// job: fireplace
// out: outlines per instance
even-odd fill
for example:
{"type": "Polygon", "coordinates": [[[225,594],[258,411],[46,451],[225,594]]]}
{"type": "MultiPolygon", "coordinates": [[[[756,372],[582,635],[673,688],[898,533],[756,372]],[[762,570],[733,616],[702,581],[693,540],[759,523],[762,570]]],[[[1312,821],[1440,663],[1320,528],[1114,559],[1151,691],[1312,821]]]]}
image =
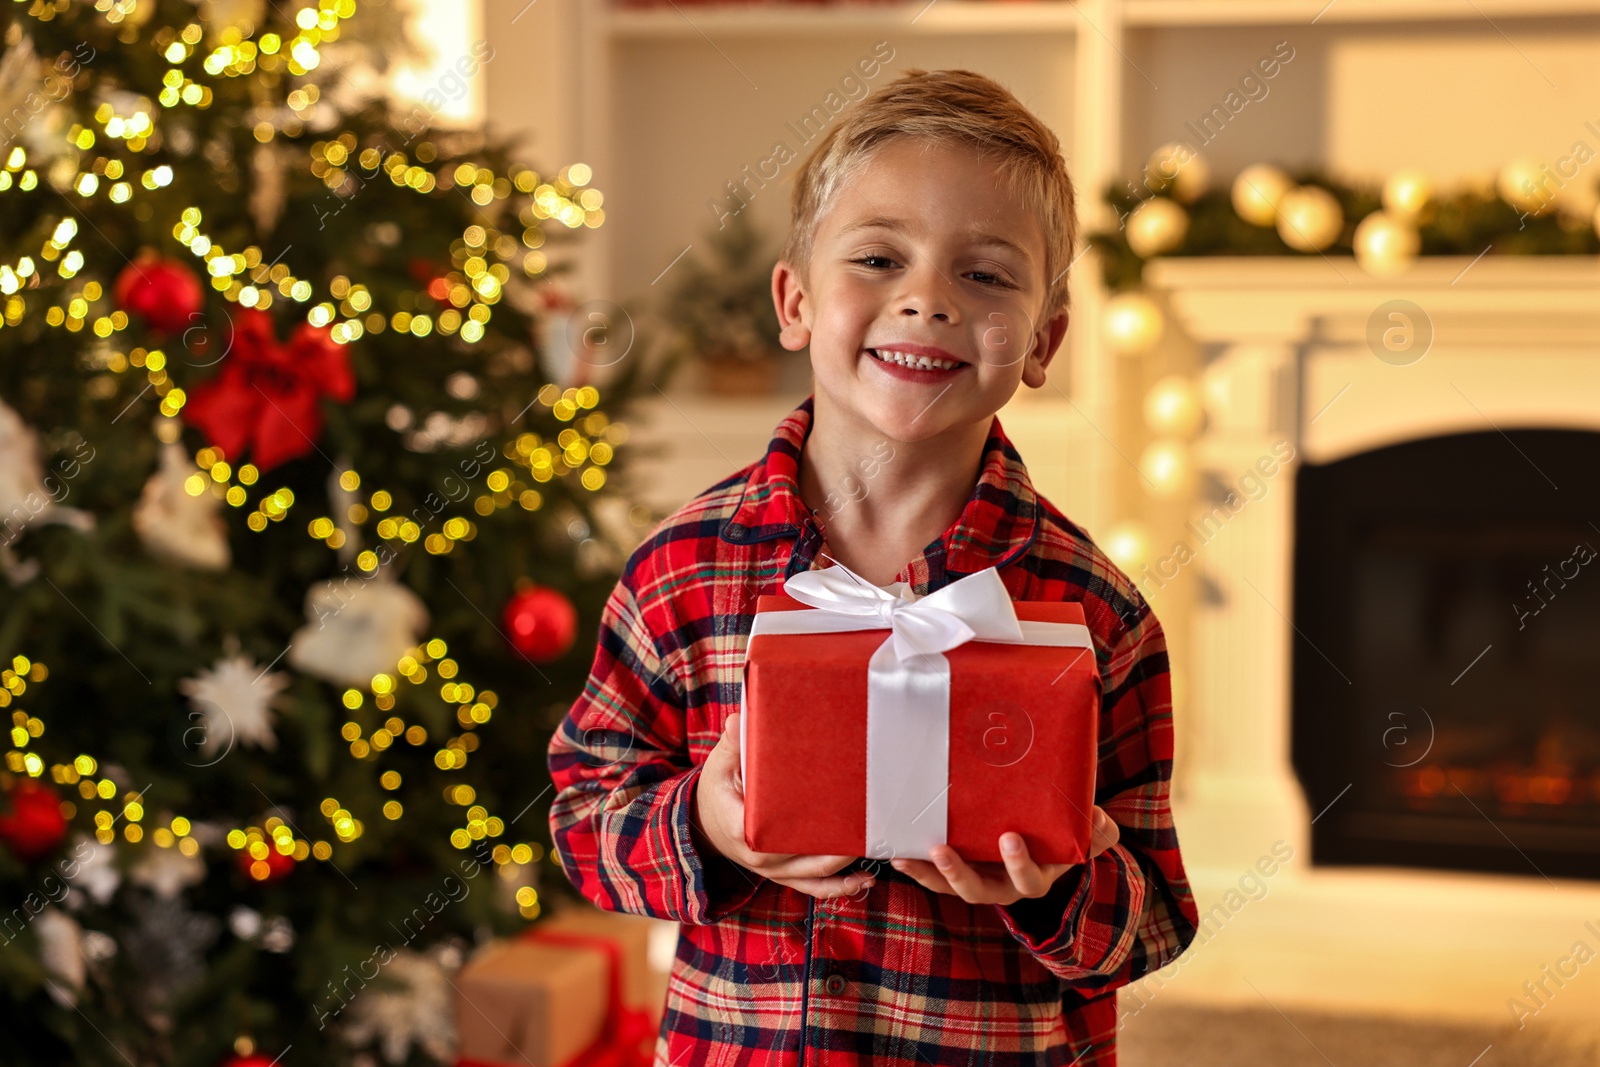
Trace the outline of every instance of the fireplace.
{"type": "Polygon", "coordinates": [[[1328,811],[1311,826],[1311,862],[1318,864],[1376,864],[1600,878],[1600,563],[1600,507],[1592,491],[1600,466],[1600,432],[1512,429],[1426,438],[1300,469],[1296,486],[1292,738],[1293,764],[1313,812],[1328,811]]]}
{"type": "MultiPolygon", "coordinates": [[[[1399,279],[1376,279],[1340,258],[1154,259],[1144,277],[1170,322],[1163,366],[1128,363],[1124,375],[1195,373],[1206,407],[1206,425],[1190,451],[1207,484],[1233,485],[1264,456],[1290,456],[1267,487],[1194,551],[1177,579],[1146,590],[1170,637],[1177,744],[1173,781],[1174,816],[1207,933],[1175,975],[1162,971],[1138,992],[1216,1002],[1452,1016],[1503,1023],[1508,997],[1571,947],[1600,913],[1596,730],[1600,690],[1600,560],[1574,554],[1578,543],[1600,547],[1596,470],[1600,470],[1600,263],[1590,256],[1423,259],[1399,279]],[[1396,299],[1410,300],[1432,346],[1397,363],[1371,341],[1396,299]]],[[[1569,982],[1540,1018],[1600,1019],[1600,981],[1569,982]]],[[[1146,512],[1155,545],[1171,545],[1206,502],[1146,512]]]]}

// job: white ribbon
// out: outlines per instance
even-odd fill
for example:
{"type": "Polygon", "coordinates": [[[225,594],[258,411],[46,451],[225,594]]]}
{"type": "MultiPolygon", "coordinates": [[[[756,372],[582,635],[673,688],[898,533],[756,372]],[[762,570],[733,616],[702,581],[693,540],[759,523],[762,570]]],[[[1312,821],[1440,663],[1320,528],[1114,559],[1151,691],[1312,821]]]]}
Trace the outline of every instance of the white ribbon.
{"type": "MultiPolygon", "coordinates": [[[[750,635],[834,633],[887,628],[892,632],[868,660],[865,844],[868,858],[926,857],[932,845],[946,841],[949,773],[950,668],[944,653],[972,640],[1017,644],[1093,648],[1089,630],[1081,624],[1018,621],[1010,597],[996,568],[986,568],[920,598],[905,582],[879,588],[839,563],[828,568],[798,572],[786,580],[783,592],[814,610],[765,612],[755,615],[750,635]]],[[[743,776],[747,715],[741,690],[740,753],[743,776]]]]}

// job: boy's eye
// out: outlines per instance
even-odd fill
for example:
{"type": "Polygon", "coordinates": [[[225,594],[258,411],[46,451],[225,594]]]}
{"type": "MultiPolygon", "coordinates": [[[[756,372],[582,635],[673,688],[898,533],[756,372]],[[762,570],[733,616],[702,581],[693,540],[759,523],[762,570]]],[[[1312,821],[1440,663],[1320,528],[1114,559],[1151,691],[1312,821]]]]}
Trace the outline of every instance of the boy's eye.
{"type": "MultiPolygon", "coordinates": [[[[886,270],[894,261],[886,256],[862,256],[858,259],[851,259],[851,262],[858,262],[862,266],[877,270],[886,270]]],[[[997,274],[991,274],[985,270],[973,270],[968,277],[976,278],[985,285],[994,285],[1010,288],[1011,284],[997,274]]]]}

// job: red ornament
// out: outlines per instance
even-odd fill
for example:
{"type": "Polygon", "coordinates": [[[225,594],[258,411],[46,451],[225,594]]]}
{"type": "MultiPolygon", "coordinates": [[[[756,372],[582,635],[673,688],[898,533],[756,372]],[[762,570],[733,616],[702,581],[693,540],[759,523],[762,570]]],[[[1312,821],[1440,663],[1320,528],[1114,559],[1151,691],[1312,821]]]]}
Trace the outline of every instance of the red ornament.
{"type": "Polygon", "coordinates": [[[279,852],[276,848],[268,844],[266,857],[260,861],[255,860],[248,848],[239,850],[237,854],[237,862],[241,870],[254,881],[272,882],[277,881],[286,876],[295,868],[296,862],[293,857],[279,852]],[[258,861],[266,866],[265,877],[259,877],[255,866],[258,861]]]}
{"type": "Polygon", "coordinates": [[[175,333],[193,325],[203,305],[203,288],[196,274],[181,262],[154,255],[145,255],[130,263],[119,275],[113,287],[114,300],[120,308],[143,319],[149,327],[175,333]]]}
{"type": "Polygon", "coordinates": [[[327,328],[301,323],[285,346],[277,341],[271,317],[263,311],[245,308],[233,313],[233,331],[219,376],[192,389],[182,414],[185,421],[196,427],[234,463],[249,446],[254,464],[261,472],[312,452],[322,429],[321,396],[347,403],[354,395],[355,383],[343,346],[333,341],[327,328]]]}
{"type": "Polygon", "coordinates": [[[406,269],[409,275],[419,284],[426,285],[440,274],[437,263],[421,256],[413,257],[408,261],[406,269]]]}
{"type": "Polygon", "coordinates": [[[232,1056],[220,1063],[218,1067],[273,1067],[277,1061],[261,1054],[250,1054],[239,1056],[232,1056]]]}
{"type": "Polygon", "coordinates": [[[559,591],[546,587],[531,586],[514,594],[507,603],[504,613],[504,621],[511,644],[521,654],[537,662],[550,662],[570,649],[576,636],[577,616],[571,601],[559,591]]]}
{"type": "Polygon", "coordinates": [[[7,793],[10,811],[0,815],[0,838],[15,856],[25,862],[31,862],[52,853],[66,837],[67,823],[61,811],[59,798],[50,786],[29,777],[17,782],[7,793]]]}

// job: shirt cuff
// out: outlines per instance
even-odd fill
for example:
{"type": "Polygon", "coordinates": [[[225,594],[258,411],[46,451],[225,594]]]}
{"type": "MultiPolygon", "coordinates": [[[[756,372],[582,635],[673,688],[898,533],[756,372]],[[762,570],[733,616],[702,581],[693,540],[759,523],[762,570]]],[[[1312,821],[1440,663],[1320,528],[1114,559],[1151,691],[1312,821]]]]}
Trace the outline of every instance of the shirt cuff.
{"type": "Polygon", "coordinates": [[[675,842],[679,853],[686,897],[682,912],[694,925],[715,922],[741,909],[752,899],[765,880],[716,852],[694,825],[695,800],[701,767],[697,766],[682,776],[676,787],[677,793],[673,823],[675,842]]]}
{"type": "Polygon", "coordinates": [[[1041,955],[1059,953],[1075,941],[1083,913],[1092,895],[1095,864],[1093,860],[1087,860],[1057,878],[1045,895],[1037,898],[1024,897],[1010,905],[995,905],[1004,925],[1030,952],[1041,955]]]}

